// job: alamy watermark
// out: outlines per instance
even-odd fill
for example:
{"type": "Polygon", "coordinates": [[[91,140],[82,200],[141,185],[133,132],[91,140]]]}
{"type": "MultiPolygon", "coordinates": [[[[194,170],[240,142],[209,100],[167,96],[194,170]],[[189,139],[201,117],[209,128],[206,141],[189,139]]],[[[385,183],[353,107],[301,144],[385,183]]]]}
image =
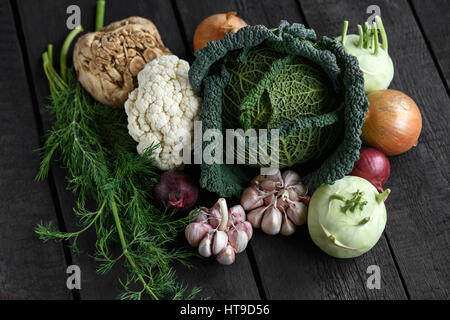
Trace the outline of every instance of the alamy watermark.
{"type": "Polygon", "coordinates": [[[223,132],[217,129],[209,129],[203,130],[203,125],[201,121],[194,121],[194,137],[187,135],[179,136],[183,141],[183,164],[192,164],[191,151],[192,140],[194,145],[193,160],[193,164],[244,164],[257,165],[261,166],[261,175],[272,174],[274,170],[279,168],[279,129],[273,129],[269,130],[265,129],[249,129],[245,131],[242,129],[225,129],[225,137],[223,132]]]}
{"type": "Polygon", "coordinates": [[[372,290],[373,289],[381,289],[381,270],[379,266],[375,265],[371,265],[367,268],[366,273],[371,275],[367,278],[366,284],[367,288],[372,290]]]}
{"type": "Polygon", "coordinates": [[[69,274],[69,275],[66,281],[66,285],[69,290],[77,289],[81,289],[81,270],[79,266],[77,265],[71,265],[67,267],[66,273],[69,274]]]}

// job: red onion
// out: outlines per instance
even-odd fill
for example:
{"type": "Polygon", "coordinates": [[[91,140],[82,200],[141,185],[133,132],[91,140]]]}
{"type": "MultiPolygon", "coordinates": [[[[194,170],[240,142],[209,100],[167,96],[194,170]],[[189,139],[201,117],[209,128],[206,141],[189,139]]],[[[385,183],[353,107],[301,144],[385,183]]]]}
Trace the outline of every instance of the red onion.
{"type": "Polygon", "coordinates": [[[170,207],[179,209],[180,211],[184,211],[192,207],[196,203],[198,196],[198,189],[192,182],[190,178],[182,173],[173,171],[169,171],[162,174],[159,178],[154,190],[156,198],[160,200],[170,207]]]}
{"type": "Polygon", "coordinates": [[[383,191],[383,186],[388,179],[390,174],[390,164],[388,158],[381,152],[375,149],[365,147],[360,150],[360,156],[359,161],[355,162],[353,170],[349,175],[361,177],[365,179],[372,183],[376,187],[379,192],[383,191]]]}

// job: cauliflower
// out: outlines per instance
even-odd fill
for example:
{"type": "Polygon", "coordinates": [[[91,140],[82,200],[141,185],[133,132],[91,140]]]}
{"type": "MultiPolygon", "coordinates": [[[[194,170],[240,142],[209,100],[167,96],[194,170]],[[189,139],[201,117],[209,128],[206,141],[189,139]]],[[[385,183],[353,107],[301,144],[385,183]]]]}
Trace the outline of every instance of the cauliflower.
{"type": "MultiPolygon", "coordinates": [[[[189,63],[173,55],[163,55],[149,62],[138,75],[138,87],[130,93],[128,99],[125,103],[125,108],[128,118],[128,127],[129,133],[138,144],[137,149],[139,154],[144,153],[146,149],[152,145],[160,144],[152,155],[155,157],[154,164],[161,170],[175,169],[183,164],[183,149],[186,137],[192,137],[194,129],[194,121],[198,119],[201,106],[201,99],[195,95],[188,79],[189,63]]],[[[187,143],[192,144],[192,138],[187,143]]]]}

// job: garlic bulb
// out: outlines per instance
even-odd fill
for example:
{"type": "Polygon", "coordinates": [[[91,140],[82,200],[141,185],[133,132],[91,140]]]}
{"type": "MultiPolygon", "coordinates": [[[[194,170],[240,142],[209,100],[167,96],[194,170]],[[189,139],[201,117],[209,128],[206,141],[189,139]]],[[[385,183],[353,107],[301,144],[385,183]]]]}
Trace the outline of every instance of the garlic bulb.
{"type": "Polygon", "coordinates": [[[216,256],[217,261],[222,264],[227,265],[232,264],[235,259],[235,254],[243,252],[246,249],[247,245],[253,234],[253,228],[251,223],[247,221],[245,211],[241,205],[238,205],[228,209],[226,199],[220,198],[212,208],[208,209],[203,207],[198,210],[191,223],[186,227],[185,234],[188,241],[191,246],[198,247],[198,253],[204,257],[216,256]]]}
{"type": "Polygon", "coordinates": [[[296,172],[289,170],[282,172],[278,170],[272,174],[264,176],[260,175],[254,178],[251,182],[251,186],[244,190],[241,197],[241,204],[244,209],[250,212],[246,215],[248,220],[254,228],[261,228],[266,234],[273,235],[280,233],[286,236],[293,234],[297,226],[301,226],[306,222],[309,199],[307,187],[300,182],[300,177],[296,172]]]}

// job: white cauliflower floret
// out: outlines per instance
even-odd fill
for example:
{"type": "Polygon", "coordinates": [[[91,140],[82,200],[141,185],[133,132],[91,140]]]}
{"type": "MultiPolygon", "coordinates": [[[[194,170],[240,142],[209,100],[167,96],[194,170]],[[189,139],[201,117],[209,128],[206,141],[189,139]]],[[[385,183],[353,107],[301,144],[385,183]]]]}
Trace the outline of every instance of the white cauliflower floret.
{"type": "Polygon", "coordinates": [[[138,142],[137,150],[141,155],[149,146],[159,144],[153,154],[155,158],[154,163],[161,170],[175,169],[183,164],[183,152],[184,142],[187,137],[192,138],[186,142],[192,144],[192,140],[194,128],[194,121],[198,119],[201,106],[201,99],[195,95],[188,79],[189,63],[173,55],[164,55],[153,60],[144,67],[138,74],[138,87],[131,92],[125,104],[125,108],[128,118],[128,130],[133,139],[138,142]]]}

